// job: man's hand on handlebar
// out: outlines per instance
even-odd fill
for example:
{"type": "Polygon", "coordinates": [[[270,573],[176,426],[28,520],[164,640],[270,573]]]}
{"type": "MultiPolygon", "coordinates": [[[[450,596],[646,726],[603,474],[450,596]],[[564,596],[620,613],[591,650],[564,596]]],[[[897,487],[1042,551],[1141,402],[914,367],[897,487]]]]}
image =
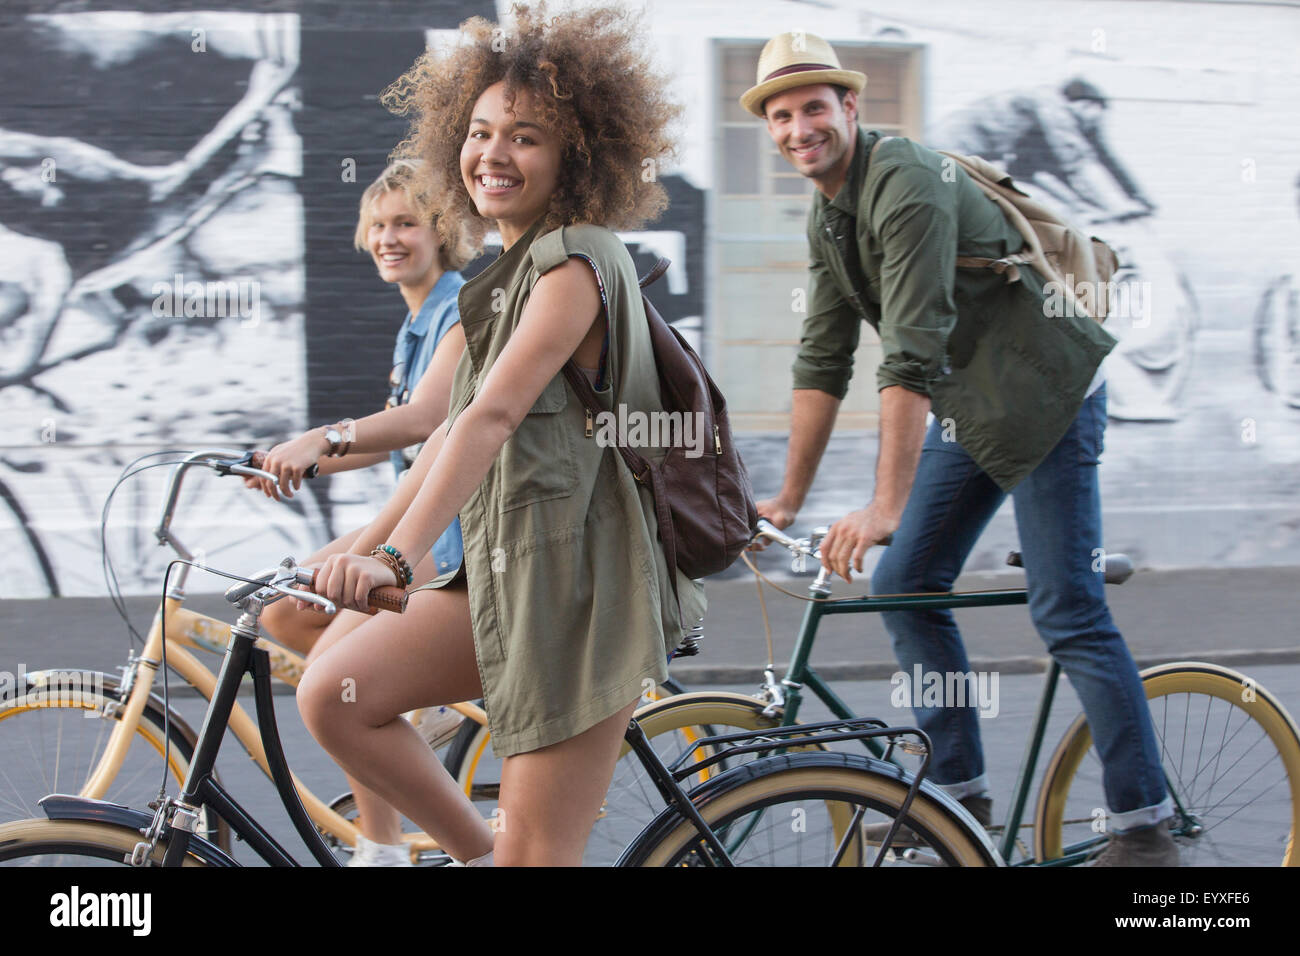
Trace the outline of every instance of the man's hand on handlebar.
{"type": "Polygon", "coordinates": [[[880,514],[873,504],[868,507],[852,512],[833,524],[820,546],[822,565],[848,582],[852,581],[852,570],[863,572],[863,556],[870,547],[888,544],[894,531],[898,529],[899,519],[880,514]]]}

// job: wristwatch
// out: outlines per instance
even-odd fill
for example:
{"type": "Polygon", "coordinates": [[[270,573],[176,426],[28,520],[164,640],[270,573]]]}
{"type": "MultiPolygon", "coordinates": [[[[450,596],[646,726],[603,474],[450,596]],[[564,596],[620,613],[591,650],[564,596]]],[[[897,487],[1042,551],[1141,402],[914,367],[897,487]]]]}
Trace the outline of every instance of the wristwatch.
{"type": "Polygon", "coordinates": [[[342,445],[343,438],[341,433],[336,425],[325,426],[323,435],[329,444],[329,448],[327,453],[328,457],[340,457],[339,450],[342,445]]]}

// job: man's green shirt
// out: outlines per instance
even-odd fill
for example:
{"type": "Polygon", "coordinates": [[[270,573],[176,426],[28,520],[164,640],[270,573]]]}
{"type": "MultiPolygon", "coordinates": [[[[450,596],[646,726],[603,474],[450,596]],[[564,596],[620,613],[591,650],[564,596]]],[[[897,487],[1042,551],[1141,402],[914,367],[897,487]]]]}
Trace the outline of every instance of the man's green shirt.
{"type": "Polygon", "coordinates": [[[1091,317],[1053,317],[1044,306],[1043,280],[1032,267],[1020,266],[1020,280],[1013,283],[989,269],[957,268],[957,256],[997,258],[1020,251],[1024,243],[1018,231],[954,161],[904,138],[889,138],[871,155],[880,134],[859,129],[847,180],[832,201],[817,192],[807,221],[810,250],[809,311],[794,369],[794,389],[815,388],[842,399],[847,391],[863,320],[881,335],[882,361],[877,371],[877,388],[897,385],[930,397],[935,417],[951,421],[953,437],[1002,488],[1009,490],[1038,465],[1067,430],[1102,359],[1116,343],[1091,317]]]}

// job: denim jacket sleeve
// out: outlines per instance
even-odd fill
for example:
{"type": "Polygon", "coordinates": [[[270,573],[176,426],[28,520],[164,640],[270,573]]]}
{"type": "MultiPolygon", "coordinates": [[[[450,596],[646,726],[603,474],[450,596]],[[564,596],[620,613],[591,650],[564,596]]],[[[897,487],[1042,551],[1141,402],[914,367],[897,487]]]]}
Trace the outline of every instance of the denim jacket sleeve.
{"type": "Polygon", "coordinates": [[[917,393],[929,394],[929,384],[944,371],[947,340],[957,321],[954,288],[958,232],[956,187],[942,181],[937,170],[913,160],[890,164],[873,162],[873,166],[884,167],[870,177],[863,192],[863,206],[871,212],[870,230],[879,240],[882,257],[880,281],[882,361],[877,372],[878,389],[897,384],[917,393]]]}
{"type": "MultiPolygon", "coordinates": [[[[820,240],[810,225],[809,245],[810,249],[808,315],[804,320],[799,351],[792,368],[794,389],[819,389],[841,400],[845,397],[853,373],[854,355],[860,339],[862,319],[837,288],[820,251],[820,240]]],[[[810,216],[811,224],[816,216],[810,216]]]]}

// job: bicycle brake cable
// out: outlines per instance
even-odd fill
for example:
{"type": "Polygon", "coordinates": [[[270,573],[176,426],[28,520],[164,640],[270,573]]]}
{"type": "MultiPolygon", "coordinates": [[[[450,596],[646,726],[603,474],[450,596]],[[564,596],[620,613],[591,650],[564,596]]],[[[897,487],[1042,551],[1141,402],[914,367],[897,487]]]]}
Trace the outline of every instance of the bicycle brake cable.
{"type": "Polygon", "coordinates": [[[162,679],[164,711],[164,757],[161,783],[158,798],[159,803],[166,799],[167,772],[170,765],[170,708],[168,671],[166,657],[166,623],[165,600],[171,571],[176,565],[181,564],[227,578],[251,584],[263,584],[267,583],[208,567],[186,559],[176,558],[168,563],[163,580],[163,593],[164,611],[160,616],[161,638],[161,653],[160,672],[162,679]]]}
{"type": "Polygon", "coordinates": [[[170,466],[181,463],[177,461],[159,462],[138,468],[134,466],[149,458],[172,454],[185,454],[178,450],[166,450],[141,455],[124,467],[116,482],[108,494],[101,512],[100,535],[101,559],[101,568],[109,598],[113,606],[127,627],[129,647],[132,640],[138,641],[143,645],[144,639],[134,627],[128,616],[115,571],[107,548],[106,531],[108,516],[112,500],[117,489],[129,478],[142,471],[155,467],[170,466]]]}

